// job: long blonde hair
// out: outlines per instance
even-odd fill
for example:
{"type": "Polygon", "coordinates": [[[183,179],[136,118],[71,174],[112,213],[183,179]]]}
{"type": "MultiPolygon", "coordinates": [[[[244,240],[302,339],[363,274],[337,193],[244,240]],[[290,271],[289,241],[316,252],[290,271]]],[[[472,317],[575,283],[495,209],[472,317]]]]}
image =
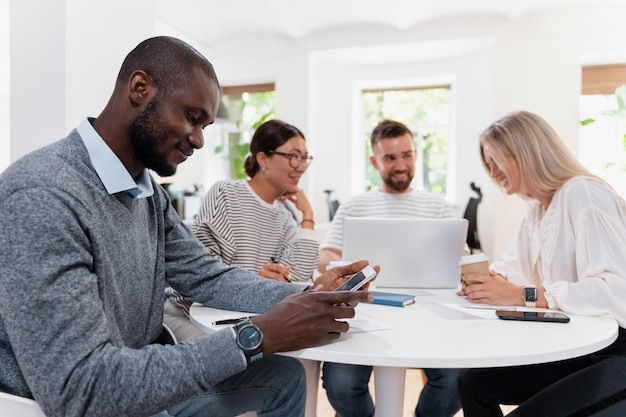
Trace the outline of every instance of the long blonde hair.
{"type": "MultiPolygon", "coordinates": [[[[480,138],[481,161],[488,173],[489,169],[484,157],[483,150],[487,145],[494,161],[498,166],[510,169],[508,158],[513,158],[518,164],[522,191],[531,191],[537,195],[550,196],[565,183],[576,176],[585,176],[595,178],[607,184],[583,166],[565,145],[553,128],[541,116],[525,111],[518,111],[510,113],[492,124],[481,133],[480,138]]],[[[538,197],[520,193],[520,197],[528,199],[538,197]]],[[[494,180],[497,185],[501,186],[498,182],[494,180]]]]}

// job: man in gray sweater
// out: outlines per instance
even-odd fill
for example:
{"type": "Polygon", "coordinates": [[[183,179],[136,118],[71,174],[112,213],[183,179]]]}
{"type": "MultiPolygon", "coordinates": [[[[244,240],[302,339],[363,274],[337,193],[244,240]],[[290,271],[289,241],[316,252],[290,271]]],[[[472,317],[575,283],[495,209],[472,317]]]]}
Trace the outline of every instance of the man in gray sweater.
{"type": "Polygon", "coordinates": [[[256,410],[260,416],[303,416],[305,399],[304,374],[298,360],[272,354],[328,343],[349,329],[341,319],[354,316],[354,303],[372,300],[368,292],[340,293],[318,290],[336,288],[345,278],[366,265],[365,260],[320,276],[314,289],[306,292],[296,285],[263,279],[240,268],[227,267],[212,257],[178,217],[165,192],[146,171],[150,168],[163,176],[173,175],[178,165],[204,144],[202,129],[214,121],[219,101],[219,85],[211,63],[188,44],[170,37],[156,37],[140,43],[124,60],[110,101],[97,119],[88,118],[64,139],[35,151],[12,164],[0,177],[0,391],[34,398],[48,416],[226,416],[256,410]],[[155,343],[162,331],[164,289],[167,284],[190,299],[215,307],[261,313],[250,320],[185,343],[164,346],[155,343]]]}

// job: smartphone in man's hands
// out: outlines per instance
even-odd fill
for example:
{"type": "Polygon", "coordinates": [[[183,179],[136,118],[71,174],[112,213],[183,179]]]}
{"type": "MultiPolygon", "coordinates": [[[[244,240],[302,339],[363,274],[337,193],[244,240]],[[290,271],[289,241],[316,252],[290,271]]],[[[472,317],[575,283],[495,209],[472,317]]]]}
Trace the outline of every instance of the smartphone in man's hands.
{"type": "Polygon", "coordinates": [[[371,266],[366,266],[366,267],[354,275],[335,290],[336,291],[355,291],[359,289],[372,280],[376,277],[377,273],[371,266]]]}

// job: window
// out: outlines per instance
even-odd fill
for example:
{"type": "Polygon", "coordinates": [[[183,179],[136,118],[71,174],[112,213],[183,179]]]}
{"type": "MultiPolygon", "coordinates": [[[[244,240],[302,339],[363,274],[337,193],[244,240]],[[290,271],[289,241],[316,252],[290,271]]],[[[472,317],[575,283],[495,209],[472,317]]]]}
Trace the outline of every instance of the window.
{"type": "Polygon", "coordinates": [[[255,129],[264,122],[275,118],[276,96],[273,83],[235,86],[223,87],[222,97],[223,105],[228,113],[218,111],[218,115],[224,117],[221,121],[225,128],[220,141],[216,144],[214,152],[224,160],[228,161],[228,178],[239,179],[245,178],[244,162],[249,150],[249,144],[255,129]]]}
{"type": "Polygon", "coordinates": [[[583,90],[580,99],[580,117],[581,123],[579,135],[579,157],[582,163],[593,173],[601,177],[613,186],[622,196],[626,196],[626,185],[624,178],[626,171],[626,65],[604,65],[583,68],[583,90]]]}
{"type": "Polygon", "coordinates": [[[222,87],[222,97],[228,110],[228,119],[240,127],[251,127],[254,129],[264,122],[274,118],[275,114],[275,107],[276,99],[274,83],[259,84],[222,87]]]}
{"type": "Polygon", "coordinates": [[[371,130],[383,119],[390,119],[399,121],[407,125],[413,132],[417,147],[418,157],[414,181],[414,187],[437,194],[445,195],[447,191],[447,166],[451,129],[450,86],[435,86],[424,88],[370,89],[362,91],[364,110],[364,135],[366,153],[365,157],[366,175],[366,189],[380,186],[381,182],[379,174],[370,164],[369,157],[372,153],[369,141],[371,130]]]}

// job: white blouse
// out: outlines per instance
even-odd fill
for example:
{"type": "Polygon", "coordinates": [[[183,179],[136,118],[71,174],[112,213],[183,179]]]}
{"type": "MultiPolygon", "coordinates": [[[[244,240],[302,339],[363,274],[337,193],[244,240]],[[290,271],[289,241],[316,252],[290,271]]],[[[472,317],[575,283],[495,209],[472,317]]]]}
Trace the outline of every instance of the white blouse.
{"type": "Polygon", "coordinates": [[[530,283],[545,286],[545,296],[550,308],[581,315],[608,315],[616,319],[620,326],[626,328],[626,207],[622,198],[600,181],[587,177],[578,177],[569,181],[556,192],[547,210],[537,201],[532,202],[517,237],[503,255],[501,260],[492,264],[489,268],[517,284],[524,285],[530,283]]]}

